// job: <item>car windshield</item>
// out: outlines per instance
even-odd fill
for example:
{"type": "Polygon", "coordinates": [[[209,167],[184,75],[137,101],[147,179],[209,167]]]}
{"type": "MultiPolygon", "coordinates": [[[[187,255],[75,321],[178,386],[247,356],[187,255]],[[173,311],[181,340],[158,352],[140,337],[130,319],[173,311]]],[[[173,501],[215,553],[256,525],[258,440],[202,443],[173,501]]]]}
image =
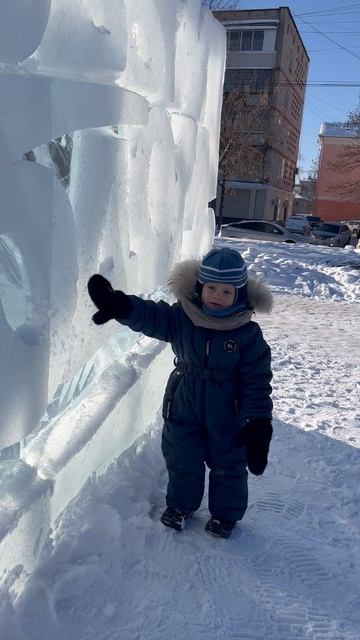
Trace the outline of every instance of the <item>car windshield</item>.
{"type": "Polygon", "coordinates": [[[324,223],[320,225],[319,230],[322,231],[329,232],[338,233],[340,228],[340,225],[336,224],[332,224],[324,223]]]}
{"type": "Polygon", "coordinates": [[[239,225],[243,224],[243,221],[239,221],[239,222],[234,221],[229,223],[228,223],[224,225],[221,226],[228,227],[235,227],[239,225]]]}
{"type": "Polygon", "coordinates": [[[234,222],[224,226],[232,227],[236,228],[236,227],[240,228],[253,229],[256,224],[250,221],[242,221],[238,222],[234,222]]]}

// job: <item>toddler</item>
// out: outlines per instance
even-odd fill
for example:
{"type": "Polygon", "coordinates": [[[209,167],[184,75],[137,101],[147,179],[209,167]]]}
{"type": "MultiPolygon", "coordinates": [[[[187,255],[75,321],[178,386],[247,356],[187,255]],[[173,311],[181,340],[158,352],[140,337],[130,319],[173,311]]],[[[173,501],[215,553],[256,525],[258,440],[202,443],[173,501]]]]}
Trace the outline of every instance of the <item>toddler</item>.
{"type": "Polygon", "coordinates": [[[200,506],[204,492],[206,464],[209,469],[208,503],[210,515],[205,530],[216,537],[228,538],[238,521],[244,517],[248,500],[247,469],[258,476],[265,471],[272,432],[272,418],[270,350],[257,323],[252,320],[254,312],[270,312],[272,304],[271,293],[264,284],[248,277],[246,265],[239,252],[226,247],[212,250],[201,260],[188,260],[176,265],[170,276],[169,284],[178,301],[171,306],[163,301],[157,303],[114,290],[109,282],[100,275],[91,276],[88,285],[89,295],[98,309],[93,318],[95,324],[102,324],[111,319],[153,338],[170,342],[175,355],[175,367],[168,380],[163,401],[163,416],[162,449],[168,473],[166,508],[161,517],[164,525],[181,531],[190,517],[200,506]]]}

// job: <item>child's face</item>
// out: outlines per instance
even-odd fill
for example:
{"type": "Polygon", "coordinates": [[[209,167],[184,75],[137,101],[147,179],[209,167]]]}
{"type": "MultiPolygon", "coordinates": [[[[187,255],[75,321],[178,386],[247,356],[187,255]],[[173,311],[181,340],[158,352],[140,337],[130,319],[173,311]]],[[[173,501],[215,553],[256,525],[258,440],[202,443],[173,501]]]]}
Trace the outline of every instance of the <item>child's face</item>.
{"type": "Polygon", "coordinates": [[[236,290],[234,286],[230,284],[225,284],[208,282],[203,285],[201,299],[202,303],[207,307],[211,309],[218,309],[232,306],[235,300],[236,290]]]}

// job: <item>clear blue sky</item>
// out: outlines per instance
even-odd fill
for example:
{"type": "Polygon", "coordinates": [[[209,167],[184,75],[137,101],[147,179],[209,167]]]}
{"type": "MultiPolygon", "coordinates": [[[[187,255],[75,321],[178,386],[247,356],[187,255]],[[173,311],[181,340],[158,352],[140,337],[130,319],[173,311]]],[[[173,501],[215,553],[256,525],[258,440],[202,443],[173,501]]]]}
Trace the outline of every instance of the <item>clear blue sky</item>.
{"type": "Polygon", "coordinates": [[[317,157],[317,136],[321,122],[331,122],[345,119],[349,112],[355,109],[359,103],[360,87],[360,2],[356,3],[349,0],[296,0],[277,4],[270,0],[241,0],[238,5],[240,9],[269,8],[283,6],[288,6],[292,14],[310,59],[308,78],[309,85],[306,90],[300,145],[301,158],[298,163],[303,175],[310,169],[312,160],[317,157]],[[358,87],[321,86],[327,82],[333,85],[340,82],[358,83],[358,87]]]}

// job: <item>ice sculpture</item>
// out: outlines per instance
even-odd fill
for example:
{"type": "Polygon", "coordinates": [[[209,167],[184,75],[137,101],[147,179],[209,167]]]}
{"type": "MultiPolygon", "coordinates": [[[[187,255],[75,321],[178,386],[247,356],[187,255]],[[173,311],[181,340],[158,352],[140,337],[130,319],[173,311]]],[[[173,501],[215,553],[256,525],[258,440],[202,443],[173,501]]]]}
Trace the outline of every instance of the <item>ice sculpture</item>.
{"type": "Polygon", "coordinates": [[[211,244],[214,221],[206,203],[215,196],[219,123],[225,51],[224,29],[196,0],[48,0],[5,0],[1,5],[0,36],[0,183],[2,204],[0,218],[0,400],[1,412],[0,449],[18,440],[34,429],[55,388],[81,366],[115,326],[106,327],[102,332],[91,331],[90,308],[86,293],[88,275],[99,270],[120,287],[136,292],[151,292],[157,283],[165,282],[170,265],[179,258],[204,252],[211,244]],[[66,138],[71,146],[71,174],[64,179],[53,169],[50,141],[66,138]]]}

